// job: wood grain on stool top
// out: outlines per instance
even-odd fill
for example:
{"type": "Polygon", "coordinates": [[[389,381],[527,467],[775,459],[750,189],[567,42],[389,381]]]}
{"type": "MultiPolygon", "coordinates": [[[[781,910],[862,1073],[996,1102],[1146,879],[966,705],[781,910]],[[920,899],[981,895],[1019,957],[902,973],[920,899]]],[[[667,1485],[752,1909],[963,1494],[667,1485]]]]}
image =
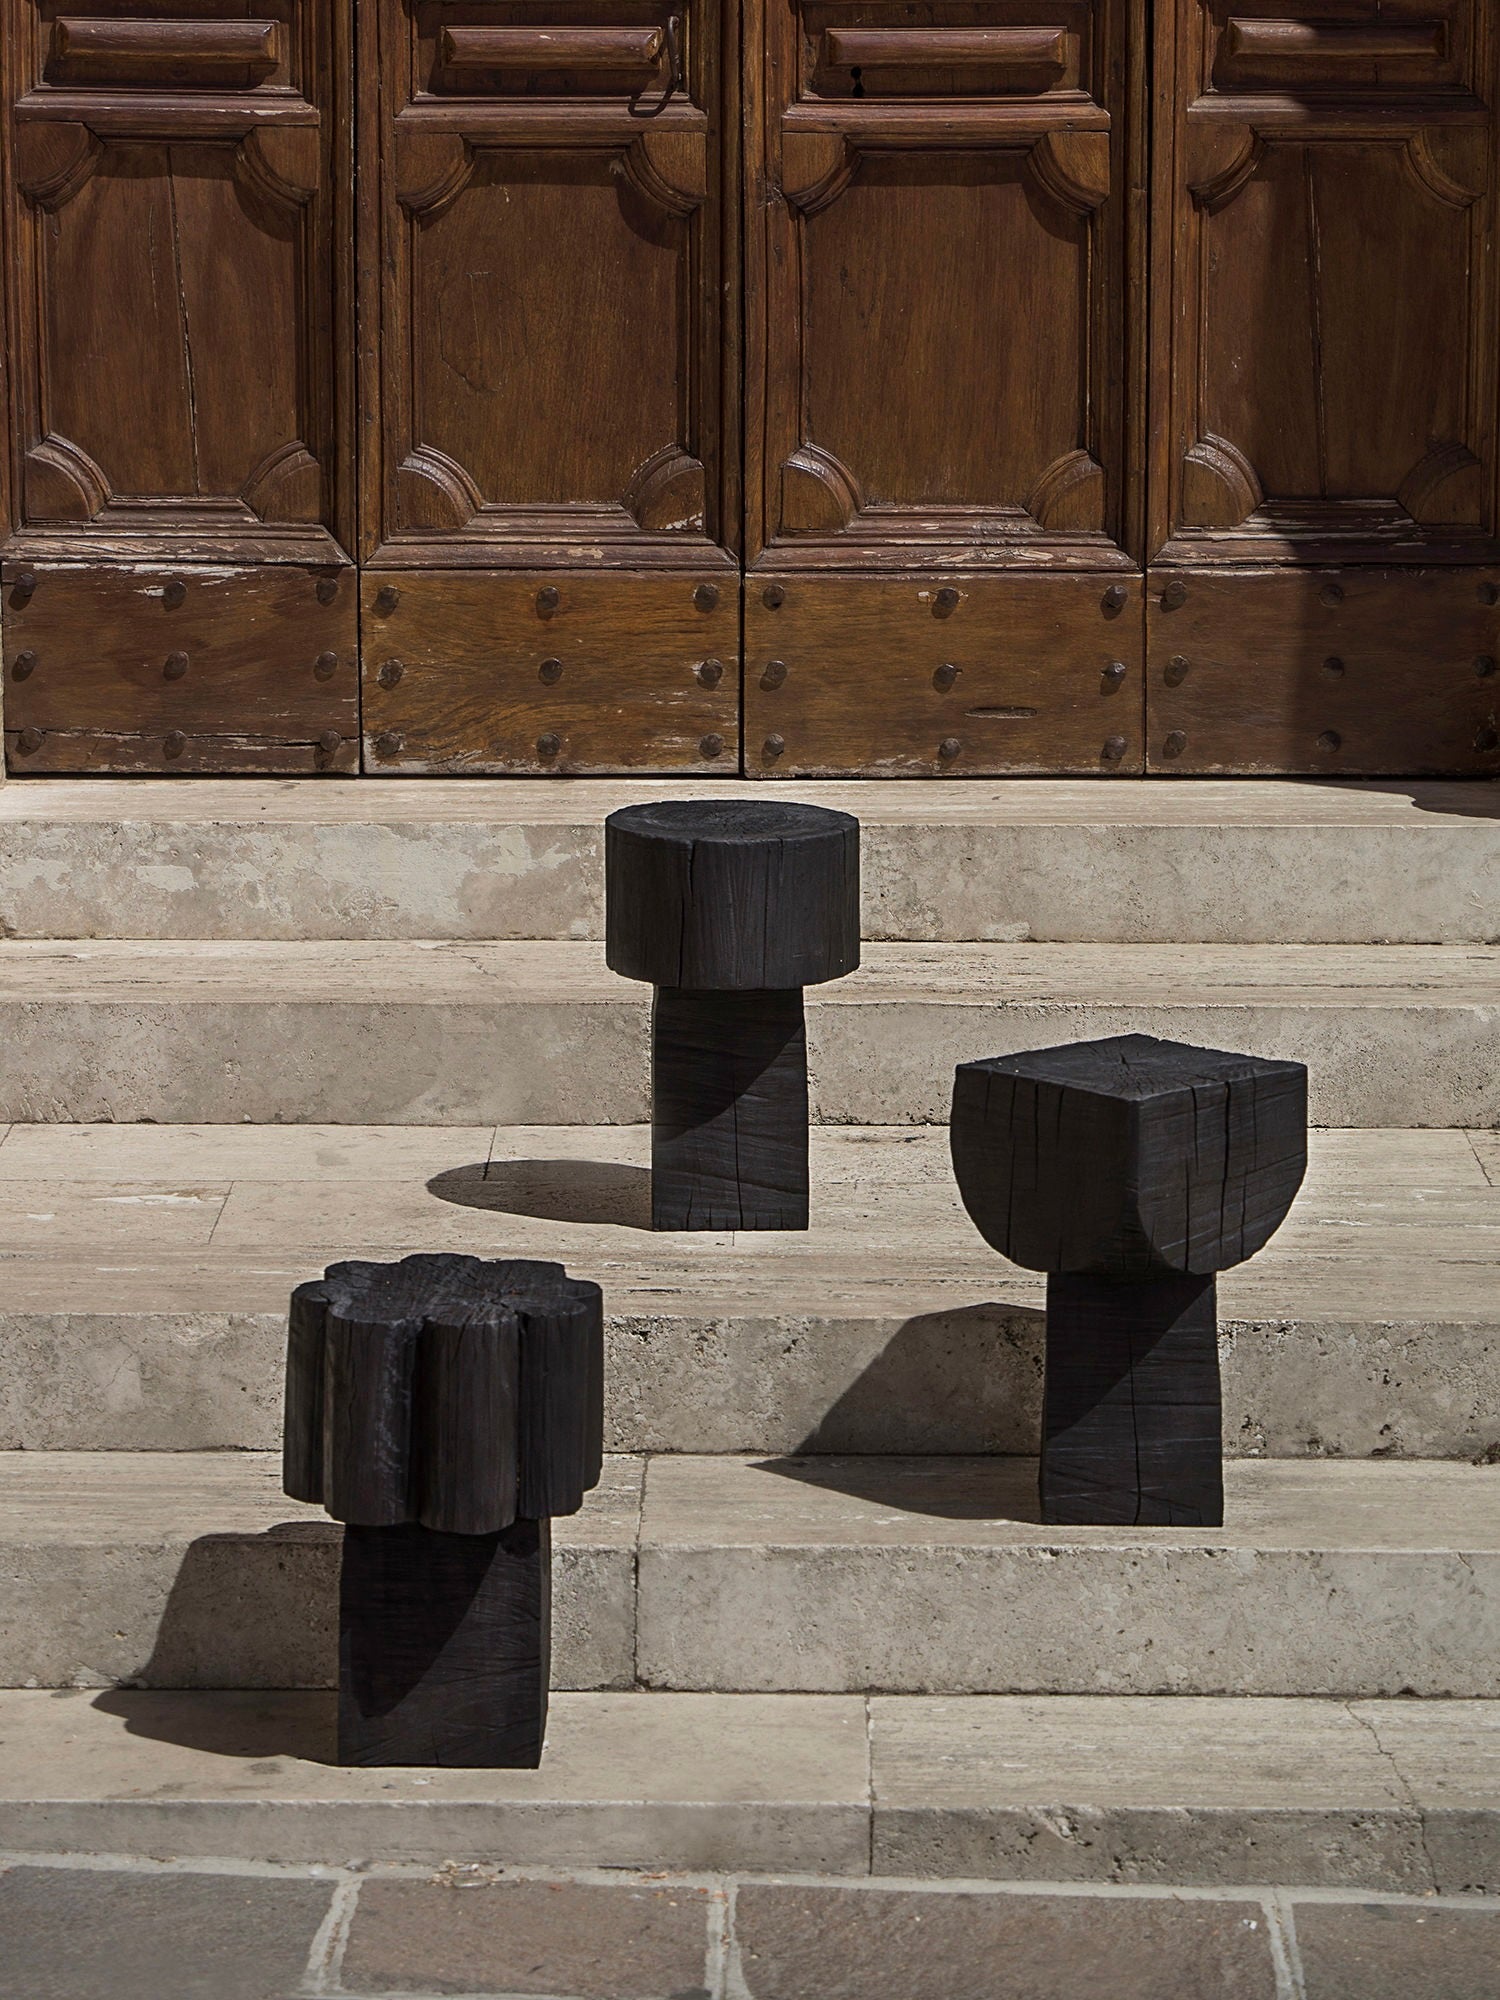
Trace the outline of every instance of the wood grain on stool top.
{"type": "Polygon", "coordinates": [[[524,1519],[575,1513],[602,1470],[603,1346],[601,1290],[552,1263],[441,1255],[407,1257],[397,1264],[343,1263],[293,1293],[289,1326],[284,1457],[284,1488],[293,1497],[325,1506],[335,1517],[367,1528],[414,1522],[446,1533],[491,1534],[524,1519]]]}
{"type": "Polygon", "coordinates": [[[1302,1063],[1240,1055],[1132,1035],[964,1063],[956,1070],[950,1140],[955,1173],[968,1213],[991,1246],[1025,1268],[1126,1281],[1168,1271],[1205,1275],[1241,1263],[1261,1249],[1285,1218],[1306,1169],[1307,1071],[1302,1063]]]}
{"type": "Polygon", "coordinates": [[[623,808],[606,820],[606,959],[613,971],[660,986],[722,991],[795,988],[839,978],[859,965],[859,822],[851,815],[817,807],[768,801],[674,801],[623,808]]]}

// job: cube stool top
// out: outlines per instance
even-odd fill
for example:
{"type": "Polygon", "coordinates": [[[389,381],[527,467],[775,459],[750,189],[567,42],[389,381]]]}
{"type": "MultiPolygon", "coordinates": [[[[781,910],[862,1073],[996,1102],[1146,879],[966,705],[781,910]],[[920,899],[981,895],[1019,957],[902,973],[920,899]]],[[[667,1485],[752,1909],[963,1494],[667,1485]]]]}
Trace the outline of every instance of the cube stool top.
{"type": "Polygon", "coordinates": [[[1301,1063],[1208,1050],[1139,1034],[966,1062],[956,1070],[950,1139],[955,1172],[968,1213],[991,1246],[1025,1269],[1124,1281],[1164,1272],[1204,1275],[1240,1264],[1262,1248],[1285,1218],[1306,1171],[1307,1073],[1301,1063]]]}
{"type": "Polygon", "coordinates": [[[1222,1525],[1223,1516],[1221,1403],[1217,1346],[1216,1274],[1256,1254],[1285,1219],[1306,1172],[1307,1073],[1301,1063],[1204,1049],[1133,1035],[970,1062],[956,1070],[949,1140],[965,1208],[990,1246],[1019,1265],[1049,1274],[1040,1489],[1044,1523],[1222,1525]]]}
{"type": "Polygon", "coordinates": [[[612,970],[655,986],[652,1028],[652,1221],[656,1229],[802,1229],[808,1227],[807,1076],[803,989],[853,972],[860,958],[859,825],[852,815],[789,802],[704,800],[641,805],[616,811],[606,822],[606,959],[612,970]]]}
{"type": "Polygon", "coordinates": [[[290,1496],[320,1505],[346,1524],[340,1584],[339,1761],[373,1765],[536,1766],[542,1753],[550,1662],[550,1518],[577,1511],[602,1472],[603,1316],[600,1287],[544,1262],[420,1254],[393,1264],[347,1261],[293,1292],[289,1320],[283,1477],[290,1496]]]}

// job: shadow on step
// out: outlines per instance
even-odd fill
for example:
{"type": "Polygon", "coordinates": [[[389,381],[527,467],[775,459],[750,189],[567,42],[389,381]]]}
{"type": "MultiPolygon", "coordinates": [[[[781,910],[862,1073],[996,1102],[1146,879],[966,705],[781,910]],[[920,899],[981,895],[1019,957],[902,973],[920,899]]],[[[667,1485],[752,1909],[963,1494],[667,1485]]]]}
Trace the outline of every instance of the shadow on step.
{"type": "Polygon", "coordinates": [[[493,1161],[442,1171],[427,1182],[428,1191],[441,1200],[476,1209],[570,1223],[606,1224],[647,1230],[651,1227],[650,1169],[613,1162],[555,1159],[493,1161]]]}
{"type": "Polygon", "coordinates": [[[1036,1460],[1032,1458],[959,1458],[914,1460],[892,1457],[810,1457],[761,1460],[754,1469],[852,1497],[890,1511],[936,1519],[971,1521],[1039,1522],[1036,1460]]]}
{"type": "Polygon", "coordinates": [[[997,1300],[916,1315],[905,1321],[831,1402],[818,1423],[797,1442],[795,1457],[835,1454],[1027,1454],[1036,1452],[1040,1434],[1045,1313],[1037,1308],[997,1300]]]}
{"type": "MultiPolygon", "coordinates": [[[[338,1723],[334,1692],[217,1691],[212,1698],[171,1690],[114,1689],[99,1694],[91,1704],[97,1711],[122,1718],[127,1734],[249,1762],[248,1776],[274,1776],[279,1758],[335,1765],[338,1723]]],[[[166,1786],[146,1796],[161,1797],[184,1786],[166,1786]]]]}
{"type": "Polygon", "coordinates": [[[337,1523],[297,1519],[257,1532],[204,1533],[187,1545],[161,1611],[148,1658],[128,1676],[129,1685],[100,1694],[95,1706],[125,1719],[130,1732],[234,1757],[263,1758],[281,1755],[331,1763],[335,1751],[332,1694],[337,1668],[339,1572],[343,1530],[337,1523]],[[218,1690],[212,1703],[182,1691],[218,1690]]]}

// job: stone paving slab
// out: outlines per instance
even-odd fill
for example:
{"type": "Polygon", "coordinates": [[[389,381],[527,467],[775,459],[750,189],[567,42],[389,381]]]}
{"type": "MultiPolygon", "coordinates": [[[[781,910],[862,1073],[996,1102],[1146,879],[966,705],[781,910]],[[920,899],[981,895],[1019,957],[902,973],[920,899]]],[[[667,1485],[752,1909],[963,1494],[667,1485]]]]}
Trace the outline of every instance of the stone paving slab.
{"type": "MultiPolygon", "coordinates": [[[[1500,1467],[1244,1460],[1228,1466],[1225,1530],[1054,1529],[1037,1526],[1033,1460],[821,1457],[786,1461],[658,1456],[643,1462],[615,1457],[581,1515],[555,1522],[555,1683],[562,1688],[780,1692],[982,1692],[1500,1695],[1500,1467]]],[[[285,1500],[275,1454],[0,1454],[0,1685],[326,1688],[334,1679],[339,1531],[317,1511],[285,1500]]]]}
{"type": "Polygon", "coordinates": [[[1194,2000],[1494,2000],[1500,1908],[1494,1901],[1275,1888],[1139,1889],[914,1881],[502,1869],[481,1864],[360,1869],[201,1863],[156,1864],[119,1857],[0,1858],[0,2000],[297,2000],[303,1995],[562,2000],[1194,2000]]]}
{"type": "MultiPolygon", "coordinates": [[[[9,1056],[0,1084],[0,1121],[327,1122],[421,1124],[634,1122],[647,1114],[649,989],[608,974],[597,942],[167,941],[11,942],[0,948],[0,1018],[9,1056]]],[[[1055,1042],[1136,1031],[1307,1062],[1314,1122],[1334,1126],[1497,1126],[1500,1114],[1500,950],[1477,946],[874,943],[850,977],[808,991],[810,1093],[815,1120],[835,1124],[938,1123],[947,1117],[956,1062],[1055,1042]]]]}
{"type": "Polygon", "coordinates": [[[312,1693],[17,1693],[0,1694],[0,1852],[49,1856],[111,1854],[153,1858],[523,1868],[618,1866],[661,1870],[917,1877],[930,1881],[1159,1886],[1183,1890],[1297,1883],[1305,1889],[1495,1897],[1500,1887],[1500,1794],[1495,1785],[1500,1704],[1114,1698],[879,1698],[573,1694],[556,1696],[540,1772],[368,1771],[332,1767],[332,1698],[312,1693]],[[1394,1710],[1431,1710],[1424,1753],[1410,1755],[1394,1710]]]}
{"type": "MultiPolygon", "coordinates": [[[[485,1255],[553,1256],[604,1282],[609,1323],[608,1443],[616,1451],[1031,1451],[1038,1436],[1043,1282],[992,1255],[961,1210],[942,1128],[813,1128],[814,1226],[804,1235],[653,1235],[647,1228],[649,1134],[644,1127],[21,1126],[0,1141],[0,1327],[8,1362],[0,1383],[0,1447],[41,1449],[266,1447],[278,1443],[286,1297],[338,1257],[445,1247],[485,1255]],[[181,1235],[203,1189],[218,1189],[212,1238],[184,1246],[181,1235]]],[[[1264,1253],[1220,1284],[1226,1449],[1247,1454],[1478,1456],[1500,1438],[1500,1192],[1480,1162],[1484,1134],[1450,1130],[1314,1131],[1308,1180],[1290,1218],[1264,1253]]]]}
{"type": "Polygon", "coordinates": [[[0,1872],[0,2000],[279,2000],[298,1991],[331,1900],[332,1885],[315,1880],[116,1870],[40,1869],[23,1865],[0,1872]]]}
{"type": "MultiPolygon", "coordinates": [[[[1500,937],[1500,810],[1493,785],[1473,783],[1348,784],[1240,781],[991,782],[777,785],[777,795],[854,811],[863,822],[864,928],[871,939],[1166,940],[1485,943],[1500,937]]],[[[583,938],[601,934],[603,820],[610,810],[646,798],[765,796],[756,781],[576,780],[554,785],[432,780],[362,784],[88,779],[20,783],[0,790],[0,935],[35,937],[583,938]]]]}

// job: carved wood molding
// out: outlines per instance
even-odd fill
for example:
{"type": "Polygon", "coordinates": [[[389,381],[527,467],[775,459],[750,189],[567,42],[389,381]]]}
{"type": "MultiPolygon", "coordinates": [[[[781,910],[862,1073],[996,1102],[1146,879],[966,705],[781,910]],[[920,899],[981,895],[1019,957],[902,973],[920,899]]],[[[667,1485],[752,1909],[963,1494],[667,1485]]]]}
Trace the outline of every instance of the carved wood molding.
{"type": "Polygon", "coordinates": [[[858,169],[859,155],[842,134],[783,129],[781,190],[788,204],[810,215],[825,207],[845,191],[858,169]]]}
{"type": "Polygon", "coordinates": [[[621,171],[630,184],[652,204],[679,218],[690,214],[702,204],[708,193],[707,141],[705,133],[661,131],[643,134],[634,140],[621,157],[621,171]]]}
{"type": "Polygon", "coordinates": [[[260,126],[248,133],[235,152],[235,167],[246,181],[276,206],[295,208],[310,203],[322,184],[320,131],[314,126],[260,126]]]}
{"type": "Polygon", "coordinates": [[[865,498],[855,475],[831,453],[814,444],[804,444],[782,464],[780,530],[787,533],[836,532],[847,528],[864,508],[865,498]]]}
{"type": "Polygon", "coordinates": [[[96,518],[113,496],[104,472],[86,452],[66,438],[51,433],[26,453],[24,463],[24,507],[27,524],[53,521],[86,522],[96,518]]]}
{"type": "Polygon", "coordinates": [[[1482,198],[1488,187],[1488,133],[1483,129],[1428,127],[1412,135],[1405,148],[1406,162],[1418,181],[1443,204],[1457,208],[1467,208],[1482,198]]]}
{"type": "Polygon", "coordinates": [[[58,210],[82,188],[91,176],[103,151],[102,141],[84,124],[64,121],[27,121],[16,126],[14,143],[17,183],[25,198],[46,210],[58,210]]]}
{"type": "Polygon", "coordinates": [[[1231,442],[1210,434],[1202,438],[1185,453],[1183,467],[1182,505],[1184,521],[1198,527],[1233,528],[1241,525],[1264,504],[1263,486],[1253,465],[1231,442]]]}
{"type": "Polygon", "coordinates": [[[317,460],[304,442],[296,438],[276,448],[263,459],[248,479],[240,497],[262,521],[270,522],[318,522],[322,513],[322,476],[317,460]]]}
{"type": "Polygon", "coordinates": [[[462,134],[397,126],[395,156],[396,198],[411,215],[431,220],[447,209],[464,189],[475,171],[475,151],[462,134]]]}
{"type": "Polygon", "coordinates": [[[623,504],[642,529],[656,533],[703,532],[706,518],[706,476],[703,464],[676,444],[668,444],[652,455],[636,470],[623,497],[623,504]]]}
{"type": "Polygon", "coordinates": [[[1087,218],[1107,200],[1111,186],[1110,163],[1110,133],[1103,131],[1055,131],[1044,134],[1030,151],[1027,163],[1029,173],[1040,187],[1069,210],[1087,218]]]}
{"type": "Polygon", "coordinates": [[[1105,531],[1105,478],[1103,470],[1087,450],[1077,449],[1058,458],[1044,470],[1025,502],[1026,511],[1045,528],[1053,530],[1105,531]]]}
{"type": "Polygon", "coordinates": [[[406,456],[397,472],[398,503],[403,528],[463,528],[480,511],[484,500],[470,474],[458,462],[431,445],[419,445],[406,456]]]}
{"type": "Polygon", "coordinates": [[[1396,497],[1414,520],[1423,525],[1479,525],[1483,518],[1483,464],[1468,447],[1459,442],[1448,442],[1431,449],[1405,477],[1396,497]]]}
{"type": "Polygon", "coordinates": [[[1186,148],[1186,176],[1190,194],[1198,207],[1207,213],[1213,214],[1230,204],[1251,180],[1265,155],[1266,141],[1251,126],[1201,121],[1189,124],[1186,148]]]}

